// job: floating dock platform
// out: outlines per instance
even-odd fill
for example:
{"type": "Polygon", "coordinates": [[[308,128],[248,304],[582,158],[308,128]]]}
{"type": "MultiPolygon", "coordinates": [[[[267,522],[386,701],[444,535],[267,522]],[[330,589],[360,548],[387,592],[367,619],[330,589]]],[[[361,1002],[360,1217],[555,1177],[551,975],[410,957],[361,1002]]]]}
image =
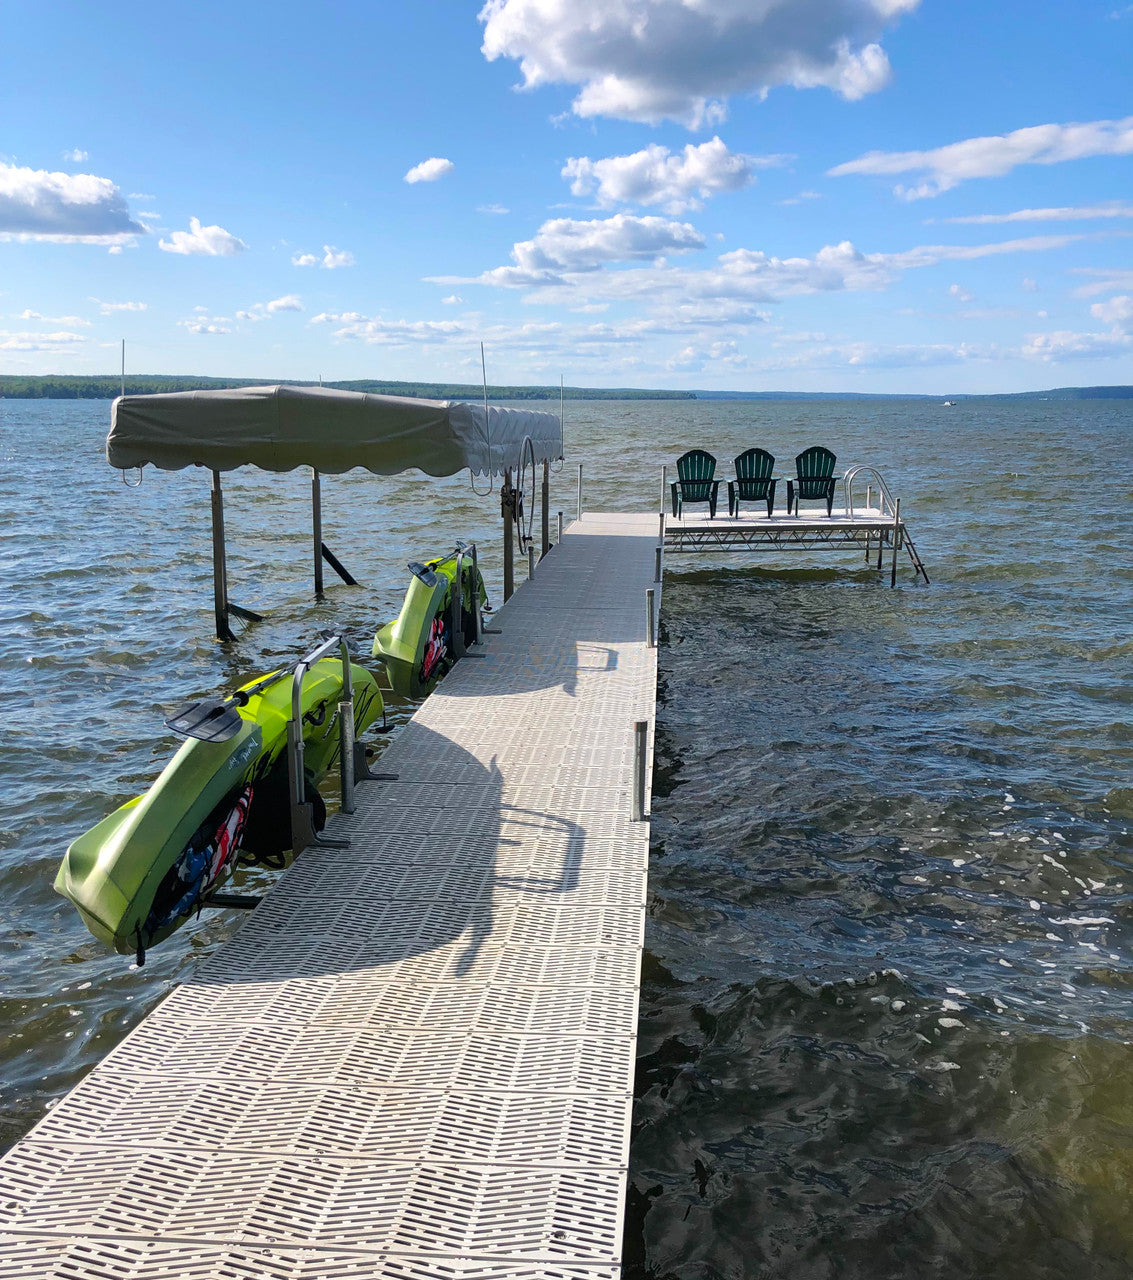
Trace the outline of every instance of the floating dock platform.
{"type": "Polygon", "coordinates": [[[436,1278],[615,1280],[619,1267],[629,1139],[649,838],[648,820],[635,820],[635,724],[655,718],[656,659],[646,615],[646,589],[658,591],[658,517],[588,515],[576,523],[496,616],[483,644],[456,667],[393,741],[380,762],[399,779],[358,785],[355,814],[334,817],[327,834],[350,839],[348,849],[308,848],[237,931],[0,1161],[0,1277],[137,1280],[436,1278]]]}

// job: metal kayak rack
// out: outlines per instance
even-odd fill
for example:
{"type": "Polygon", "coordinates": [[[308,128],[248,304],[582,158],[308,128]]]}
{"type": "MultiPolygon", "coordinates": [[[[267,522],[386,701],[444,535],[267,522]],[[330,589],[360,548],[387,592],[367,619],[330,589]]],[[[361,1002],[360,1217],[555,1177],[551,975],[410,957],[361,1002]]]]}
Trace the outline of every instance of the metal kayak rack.
{"type": "Polygon", "coordinates": [[[342,813],[355,813],[354,788],[357,782],[365,780],[396,780],[397,774],[372,773],[368,766],[364,746],[355,740],[353,695],[350,656],[345,638],[339,633],[321,631],[321,643],[297,662],[293,671],[291,697],[292,714],[287,726],[287,742],[292,852],[295,856],[311,845],[336,848],[349,848],[349,840],[324,836],[314,828],[312,803],[307,799],[302,726],[302,683],[314,664],[337,649],[341,658],[343,676],[342,695],[337,708],[340,739],[339,757],[342,813]]]}

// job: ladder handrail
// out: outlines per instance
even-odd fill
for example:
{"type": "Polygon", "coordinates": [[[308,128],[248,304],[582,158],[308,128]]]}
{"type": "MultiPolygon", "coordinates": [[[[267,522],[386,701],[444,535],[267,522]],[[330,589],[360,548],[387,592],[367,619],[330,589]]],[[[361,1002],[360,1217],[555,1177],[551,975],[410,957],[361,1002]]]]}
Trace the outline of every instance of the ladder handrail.
{"type": "Polygon", "coordinates": [[[854,464],[845,471],[842,479],[845,509],[848,516],[853,516],[853,482],[860,474],[867,473],[875,479],[878,485],[882,514],[894,514],[896,509],[895,500],[884,479],[878,470],[870,464],[854,464]]]}

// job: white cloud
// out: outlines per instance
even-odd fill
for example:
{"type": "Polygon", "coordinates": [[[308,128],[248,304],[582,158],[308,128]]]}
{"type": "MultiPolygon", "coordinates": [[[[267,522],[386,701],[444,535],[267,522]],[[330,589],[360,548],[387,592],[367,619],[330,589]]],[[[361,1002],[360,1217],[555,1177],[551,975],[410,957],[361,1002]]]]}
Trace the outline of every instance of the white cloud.
{"type": "Polygon", "coordinates": [[[1106,333],[1081,333],[1063,330],[1049,333],[1028,335],[1021,352],[1025,357],[1048,363],[1056,363],[1070,359],[1108,357],[1125,354],[1133,348],[1133,337],[1118,328],[1106,333]]]}
{"type": "Polygon", "coordinates": [[[228,317],[211,317],[206,314],[202,314],[202,308],[193,308],[198,314],[191,318],[177,322],[191,333],[200,334],[220,335],[232,333],[231,322],[228,317]]]}
{"type": "MultiPolygon", "coordinates": [[[[1070,221],[1115,218],[1133,218],[1133,204],[1112,201],[1093,206],[1023,209],[1004,214],[986,214],[952,217],[938,220],[942,223],[982,225],[1037,221],[1070,221]]],[[[927,222],[938,221],[929,218],[927,222]]]]}
{"type": "Polygon", "coordinates": [[[966,303],[971,302],[974,298],[973,294],[958,284],[955,283],[949,286],[949,295],[953,298],[962,303],[966,303]]]}
{"type": "Polygon", "coordinates": [[[703,200],[719,193],[741,190],[755,181],[755,168],[783,164],[789,157],[779,156],[761,157],[731,152],[718,136],[697,146],[688,143],[681,152],[674,154],[666,147],[654,143],[635,153],[595,160],[585,157],[569,158],[560,175],[571,182],[571,192],[576,196],[595,195],[600,205],[607,207],[620,203],[663,206],[667,213],[676,214],[701,208],[703,200]]]}
{"type": "Polygon", "coordinates": [[[1091,283],[1081,286],[1074,291],[1077,296],[1082,297],[1096,296],[1101,293],[1111,293],[1128,289],[1133,290],[1133,268],[1074,268],[1073,274],[1094,278],[1091,283]]]}
{"type": "MultiPolygon", "coordinates": [[[[516,265],[496,268],[471,279],[434,277],[436,283],[469,283],[528,289],[527,301],[544,305],[560,304],[573,309],[598,302],[633,302],[646,305],[654,316],[678,306],[753,306],[789,297],[839,291],[881,291],[907,271],[951,261],[972,261],[991,256],[1054,250],[1079,239],[1079,235],[1039,236],[972,246],[926,245],[896,252],[864,253],[847,241],[823,247],[811,257],[780,258],[758,250],[740,249],[721,254],[712,265],[697,269],[671,264],[655,255],[664,251],[655,244],[642,245],[644,251],[635,255],[614,236],[597,236],[584,229],[605,227],[619,219],[596,223],[547,222],[534,239],[514,246],[516,265]],[[562,245],[557,227],[580,228],[576,245],[562,245]],[[603,269],[613,262],[633,261],[634,257],[655,260],[629,269],[603,269]]],[[[693,227],[654,219],[626,219],[633,224],[651,223],[692,233],[683,248],[699,247],[693,227]]]]}
{"type": "Polygon", "coordinates": [[[68,174],[13,166],[0,162],[0,240],[27,240],[66,243],[116,244],[145,232],[145,228],[130,217],[126,201],[117,186],[109,179],[87,174],[68,174]]]}
{"type": "Polygon", "coordinates": [[[24,352],[55,351],[87,341],[84,335],[66,331],[47,333],[13,332],[0,330],[0,350],[24,352]]]}
{"type": "Polygon", "coordinates": [[[493,204],[482,205],[477,207],[477,211],[483,214],[492,215],[507,215],[510,211],[508,208],[499,204],[491,203],[493,204]]]}
{"type": "Polygon", "coordinates": [[[62,151],[62,158],[66,161],[73,163],[81,163],[86,162],[89,158],[89,153],[78,148],[62,151]]]}
{"type": "Polygon", "coordinates": [[[1123,295],[1114,297],[1105,302],[1093,304],[1090,309],[1091,315],[1105,323],[1124,329],[1133,327],[1133,297],[1123,295]]]}
{"type": "Polygon", "coordinates": [[[324,245],[324,255],[321,261],[321,266],[326,269],[334,269],[354,265],[356,260],[350,251],[337,249],[329,245],[324,245]]]}
{"type": "Polygon", "coordinates": [[[404,176],[404,182],[411,184],[435,181],[453,171],[455,167],[452,161],[445,158],[431,157],[411,168],[404,176]]]}
{"type": "Polygon", "coordinates": [[[525,89],[555,82],[582,86],[571,107],[580,117],[605,116],[654,123],[670,118],[693,128],[723,118],[727,96],[739,93],[764,95],[779,84],[798,88],[827,87],[852,100],[884,87],[891,75],[887,56],[876,42],[886,26],[917,6],[918,0],[656,0],[487,0],[479,16],[484,25],[483,53],[490,61],[503,57],[519,59],[525,89]]]}
{"type": "Polygon", "coordinates": [[[26,309],[15,318],[25,321],[45,323],[55,325],[75,327],[75,326],[90,327],[92,321],[73,315],[50,317],[30,309],[26,309]]]}
{"type": "Polygon", "coordinates": [[[190,221],[190,232],[174,231],[168,241],[163,239],[159,241],[159,249],[181,255],[220,256],[234,256],[248,247],[244,242],[217,225],[203,226],[198,218],[192,217],[190,221]]]}
{"type": "MultiPolygon", "coordinates": [[[[682,253],[704,247],[704,237],[691,224],[669,221],[655,216],[641,217],[620,214],[607,219],[587,221],[562,218],[546,221],[531,240],[515,243],[512,252],[515,266],[499,267],[476,278],[477,282],[516,288],[559,284],[564,273],[595,271],[605,262],[652,260],[667,253],[682,253]]],[[[466,283],[463,279],[431,277],[435,283],[466,283]]]]}
{"type": "Polygon", "coordinates": [[[453,294],[442,299],[442,305],[459,305],[463,303],[463,299],[460,295],[453,294]]]}
{"type": "Polygon", "coordinates": [[[349,250],[339,250],[335,247],[324,243],[322,257],[316,254],[308,253],[297,253],[293,255],[291,260],[293,265],[301,267],[312,267],[319,266],[327,270],[355,265],[355,257],[349,250]]]}
{"type": "Polygon", "coordinates": [[[808,201],[821,198],[821,193],[811,190],[804,190],[795,196],[782,199],[778,203],[784,206],[793,206],[808,201]]]}
{"type": "Polygon", "coordinates": [[[1133,154],[1133,116],[1118,120],[1105,120],[1088,123],[1050,124],[1019,129],[1007,134],[969,139],[931,150],[900,152],[872,152],[827,171],[833,176],[856,174],[893,175],[903,173],[921,174],[924,180],[914,187],[896,186],[893,191],[900,197],[907,200],[936,196],[969,179],[1004,176],[1020,164],[1052,164],[1095,156],[1133,154]]]}
{"type": "MultiPolygon", "coordinates": [[[[304,308],[300,298],[296,295],[289,294],[264,303],[254,303],[249,308],[236,311],[236,319],[247,322],[257,322],[282,312],[302,312],[304,308]]],[[[205,308],[194,308],[200,312],[205,308]]]]}
{"type": "Polygon", "coordinates": [[[108,316],[117,312],[142,312],[148,310],[148,304],[137,301],[115,302],[106,302],[95,299],[91,299],[99,304],[100,315],[108,316]]]}

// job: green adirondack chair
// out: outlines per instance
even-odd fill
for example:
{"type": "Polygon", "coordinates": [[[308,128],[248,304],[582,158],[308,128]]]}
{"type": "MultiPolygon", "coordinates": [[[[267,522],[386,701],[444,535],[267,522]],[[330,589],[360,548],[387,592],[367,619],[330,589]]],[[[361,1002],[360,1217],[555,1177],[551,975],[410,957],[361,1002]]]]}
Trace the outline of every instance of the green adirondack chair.
{"type": "Polygon", "coordinates": [[[738,515],[741,501],[766,500],[768,518],[772,515],[777,480],[772,476],[776,459],[764,449],[750,448],[734,459],[737,480],[728,483],[729,515],[738,515]]]}
{"type": "Polygon", "coordinates": [[[705,503],[709,505],[710,519],[715,517],[720,481],[714,478],[716,458],[702,449],[693,449],[682,455],[677,462],[678,481],[671,483],[672,510],[674,518],[683,515],[683,504],[705,503]]]}
{"type": "Polygon", "coordinates": [[[787,480],[788,514],[793,510],[798,516],[798,504],[800,499],[817,499],[826,501],[828,518],[832,513],[833,501],[837,482],[833,474],[836,462],[836,454],[820,446],[814,446],[805,450],[796,457],[796,478],[787,480]]]}

